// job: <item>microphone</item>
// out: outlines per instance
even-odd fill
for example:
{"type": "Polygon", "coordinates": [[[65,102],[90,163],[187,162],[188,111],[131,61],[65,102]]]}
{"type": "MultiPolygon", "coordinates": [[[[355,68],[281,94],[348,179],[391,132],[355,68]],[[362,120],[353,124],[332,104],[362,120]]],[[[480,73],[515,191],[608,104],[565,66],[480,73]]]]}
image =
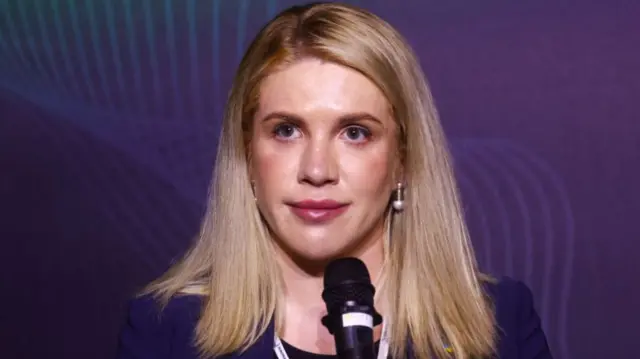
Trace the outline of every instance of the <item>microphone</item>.
{"type": "Polygon", "coordinates": [[[324,289],[322,293],[322,297],[326,305],[328,314],[322,318],[322,323],[334,337],[338,359],[375,359],[374,351],[373,328],[382,322],[382,316],[374,309],[374,297],[375,289],[372,284],[369,273],[364,263],[356,258],[342,258],[331,261],[327,266],[324,275],[324,289]]]}

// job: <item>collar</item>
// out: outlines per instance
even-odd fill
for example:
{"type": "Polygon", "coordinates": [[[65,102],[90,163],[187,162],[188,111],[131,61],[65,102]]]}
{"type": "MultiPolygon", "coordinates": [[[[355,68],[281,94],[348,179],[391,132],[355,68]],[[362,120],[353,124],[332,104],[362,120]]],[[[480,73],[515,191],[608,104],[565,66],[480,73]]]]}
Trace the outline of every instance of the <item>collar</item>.
{"type": "MultiPolygon", "coordinates": [[[[255,343],[244,352],[231,356],[231,358],[254,359],[272,358],[273,354],[275,330],[275,323],[272,319],[265,332],[255,343]]],[[[408,340],[407,353],[407,358],[413,358],[412,351],[412,344],[410,340],[408,340]]]]}

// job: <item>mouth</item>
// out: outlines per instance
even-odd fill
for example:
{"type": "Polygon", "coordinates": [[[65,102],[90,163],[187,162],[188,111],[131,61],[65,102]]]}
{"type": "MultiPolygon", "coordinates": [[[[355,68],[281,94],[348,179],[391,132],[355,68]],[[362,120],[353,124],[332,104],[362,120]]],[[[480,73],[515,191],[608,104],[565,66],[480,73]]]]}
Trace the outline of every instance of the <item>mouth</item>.
{"type": "Polygon", "coordinates": [[[289,206],[293,214],[306,223],[315,224],[319,224],[329,222],[342,214],[347,210],[349,203],[340,202],[331,200],[304,200],[304,201],[288,203],[289,206]]]}

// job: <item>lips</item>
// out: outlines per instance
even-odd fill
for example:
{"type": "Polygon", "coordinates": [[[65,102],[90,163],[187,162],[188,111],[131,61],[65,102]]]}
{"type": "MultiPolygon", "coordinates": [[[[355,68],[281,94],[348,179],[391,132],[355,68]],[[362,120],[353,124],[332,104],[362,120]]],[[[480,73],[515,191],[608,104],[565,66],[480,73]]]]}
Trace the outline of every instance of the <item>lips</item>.
{"type": "Polygon", "coordinates": [[[322,200],[318,201],[314,200],[306,200],[298,202],[290,203],[289,205],[293,214],[295,215],[303,221],[308,223],[317,224],[329,222],[342,214],[347,210],[349,204],[330,200],[322,200]]]}

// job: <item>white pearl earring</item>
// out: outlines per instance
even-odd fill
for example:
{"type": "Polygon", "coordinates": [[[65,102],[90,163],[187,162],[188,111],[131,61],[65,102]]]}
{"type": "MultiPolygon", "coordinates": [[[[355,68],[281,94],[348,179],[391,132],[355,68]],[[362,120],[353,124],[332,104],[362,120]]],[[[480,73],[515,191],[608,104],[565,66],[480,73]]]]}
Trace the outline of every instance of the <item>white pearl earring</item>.
{"type": "Polygon", "coordinates": [[[394,192],[394,198],[392,202],[392,206],[394,210],[398,212],[402,212],[404,209],[405,204],[404,197],[404,191],[402,183],[398,182],[397,187],[394,192]]]}

